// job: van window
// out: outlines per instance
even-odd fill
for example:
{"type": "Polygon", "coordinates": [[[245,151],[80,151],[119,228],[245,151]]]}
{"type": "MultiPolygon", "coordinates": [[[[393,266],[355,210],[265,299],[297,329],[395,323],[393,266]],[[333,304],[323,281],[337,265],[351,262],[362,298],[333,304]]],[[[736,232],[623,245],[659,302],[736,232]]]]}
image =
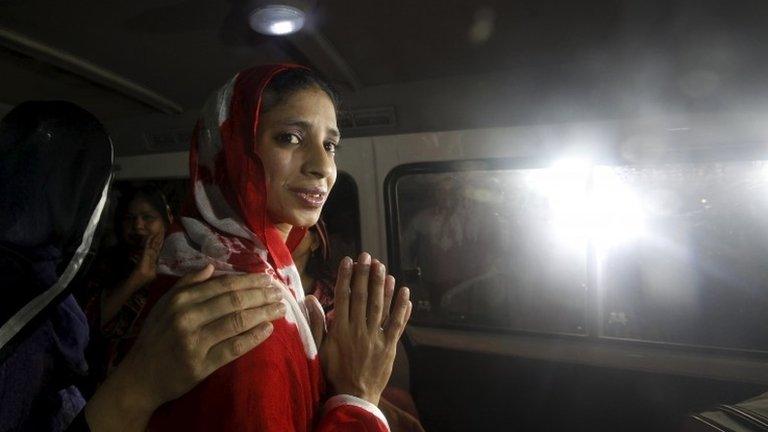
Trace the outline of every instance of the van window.
{"type": "Polygon", "coordinates": [[[322,212],[322,218],[326,224],[329,237],[330,249],[330,255],[329,268],[336,270],[343,256],[351,256],[354,260],[361,251],[360,216],[358,189],[354,178],[348,173],[339,171],[334,185],[322,212]]]}
{"type": "Polygon", "coordinates": [[[602,167],[597,169],[595,185],[604,189],[605,198],[620,193],[624,195],[617,203],[633,208],[634,216],[628,223],[630,237],[613,238],[596,248],[596,272],[603,303],[604,336],[653,341],[768,351],[768,334],[765,317],[768,303],[768,165],[764,162],[731,162],[727,163],[682,164],[648,167],[602,167]]]}
{"type": "MultiPolygon", "coordinates": [[[[583,247],[562,248],[552,228],[558,216],[547,197],[532,185],[531,180],[547,173],[540,169],[442,171],[435,164],[432,172],[404,173],[390,185],[395,191],[399,250],[395,254],[399,259],[400,273],[414,293],[414,323],[478,326],[557,333],[585,334],[586,316],[587,250],[583,247]]],[[[569,185],[583,194],[586,181],[569,185]]]]}
{"type": "Polygon", "coordinates": [[[593,165],[580,161],[565,161],[542,168],[528,168],[518,162],[478,161],[463,163],[424,163],[397,167],[387,181],[392,249],[397,271],[414,292],[414,324],[585,335],[594,337],[768,352],[768,333],[765,321],[768,297],[768,164],[762,161],[659,164],[652,166],[593,165]]]}

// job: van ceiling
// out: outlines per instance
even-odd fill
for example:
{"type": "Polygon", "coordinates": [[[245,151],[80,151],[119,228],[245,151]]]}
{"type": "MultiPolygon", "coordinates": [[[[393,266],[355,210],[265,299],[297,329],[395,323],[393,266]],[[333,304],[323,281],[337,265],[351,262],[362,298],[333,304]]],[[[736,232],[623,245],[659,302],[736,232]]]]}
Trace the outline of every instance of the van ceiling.
{"type": "MultiPolygon", "coordinates": [[[[208,94],[241,68],[265,62],[291,61],[309,64],[324,73],[342,89],[346,109],[394,107],[398,123],[383,130],[369,129],[361,134],[394,133],[509,125],[513,124],[648,116],[668,112],[714,112],[763,108],[768,92],[768,31],[768,5],[761,0],[729,2],[710,0],[594,0],[580,3],[567,0],[489,0],[485,1],[423,0],[409,2],[318,0],[311,21],[323,44],[310,32],[287,38],[258,36],[246,28],[245,1],[175,0],[154,1],[0,0],[0,27],[90,62],[156,93],[191,115],[200,108],[208,94]]],[[[0,103],[12,105],[26,99],[67,99],[81,104],[111,122],[158,113],[159,108],[14,48],[0,39],[0,103]]]]}

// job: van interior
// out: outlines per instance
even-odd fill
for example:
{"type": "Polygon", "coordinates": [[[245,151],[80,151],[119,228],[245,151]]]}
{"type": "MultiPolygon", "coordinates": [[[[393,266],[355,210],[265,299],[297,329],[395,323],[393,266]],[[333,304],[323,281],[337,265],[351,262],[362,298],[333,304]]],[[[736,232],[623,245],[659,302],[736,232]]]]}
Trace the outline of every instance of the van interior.
{"type": "Polygon", "coordinates": [[[341,175],[324,213],[336,259],[365,250],[384,261],[399,283],[412,289],[415,309],[391,380],[412,393],[422,422],[427,431],[678,431],[689,414],[763,394],[768,385],[768,4],[755,0],[595,0],[575,2],[557,0],[413,1],[359,0],[204,0],[105,1],[0,0],[0,115],[24,100],[68,100],[83,106],[105,122],[116,149],[117,194],[121,184],[148,180],[162,187],[177,206],[185,195],[189,141],[195,120],[208,95],[242,69],[263,63],[290,62],[309,66],[333,83],[343,97],[338,119],[343,138],[336,160],[341,175]],[[265,35],[253,30],[253,12],[264,4],[286,4],[305,13],[303,28],[290,35],[265,35]]]}

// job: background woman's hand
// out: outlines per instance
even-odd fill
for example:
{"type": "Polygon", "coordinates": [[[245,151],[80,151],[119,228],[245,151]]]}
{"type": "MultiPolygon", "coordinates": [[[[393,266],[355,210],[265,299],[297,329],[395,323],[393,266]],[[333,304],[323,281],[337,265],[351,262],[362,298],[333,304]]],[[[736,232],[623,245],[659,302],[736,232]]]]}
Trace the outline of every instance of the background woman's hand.
{"type": "MultiPolygon", "coordinates": [[[[385,266],[376,260],[372,261],[370,255],[362,253],[355,265],[347,256],[341,263],[335,288],[334,317],[329,326],[327,335],[321,340],[320,353],[321,361],[326,377],[337,393],[355,395],[376,405],[390,377],[396,352],[396,345],[410,316],[412,307],[408,288],[401,288],[392,313],[388,315],[395,285],[394,277],[386,275],[385,266]]],[[[319,337],[318,331],[313,331],[317,341],[319,337]]]]}
{"type": "Polygon", "coordinates": [[[142,430],[154,410],[163,403],[181,396],[214,371],[257,346],[271,334],[273,328],[270,322],[285,315],[285,306],[281,301],[282,295],[277,281],[264,274],[234,275],[209,279],[213,273],[213,267],[209,266],[200,272],[182,279],[152,309],[134,346],[118,368],[97,391],[86,407],[86,417],[92,430],[113,430],[120,422],[121,430],[142,430]]]}
{"type": "Polygon", "coordinates": [[[151,235],[145,240],[144,246],[141,257],[137,263],[131,276],[137,280],[142,286],[154,280],[156,276],[157,260],[164,241],[164,229],[163,232],[151,235]]]}
{"type": "Polygon", "coordinates": [[[158,256],[163,244],[164,236],[164,230],[162,232],[149,236],[145,241],[142,253],[135,265],[134,269],[126,280],[114,287],[108,287],[101,295],[101,304],[100,323],[102,328],[117,315],[120,310],[137,291],[151,282],[156,278],[156,271],[158,256]]]}

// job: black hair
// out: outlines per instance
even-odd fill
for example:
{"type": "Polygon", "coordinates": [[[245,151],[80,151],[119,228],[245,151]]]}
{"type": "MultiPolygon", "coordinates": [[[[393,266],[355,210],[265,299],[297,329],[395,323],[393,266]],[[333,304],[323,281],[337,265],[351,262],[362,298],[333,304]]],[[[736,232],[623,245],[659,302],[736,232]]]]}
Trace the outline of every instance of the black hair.
{"type": "Polygon", "coordinates": [[[168,229],[171,223],[171,211],[164,194],[154,183],[144,183],[142,184],[134,184],[120,191],[120,197],[115,210],[115,228],[121,226],[123,220],[128,211],[131,202],[138,198],[143,199],[149,203],[152,208],[160,214],[166,229],[168,229]]]}
{"type": "Polygon", "coordinates": [[[290,96],[296,92],[314,87],[318,88],[328,95],[335,109],[338,110],[340,99],[338,94],[332,86],[315,72],[309,69],[301,68],[295,68],[280,72],[271,79],[264,92],[262,99],[262,114],[282,103],[290,96]]]}

